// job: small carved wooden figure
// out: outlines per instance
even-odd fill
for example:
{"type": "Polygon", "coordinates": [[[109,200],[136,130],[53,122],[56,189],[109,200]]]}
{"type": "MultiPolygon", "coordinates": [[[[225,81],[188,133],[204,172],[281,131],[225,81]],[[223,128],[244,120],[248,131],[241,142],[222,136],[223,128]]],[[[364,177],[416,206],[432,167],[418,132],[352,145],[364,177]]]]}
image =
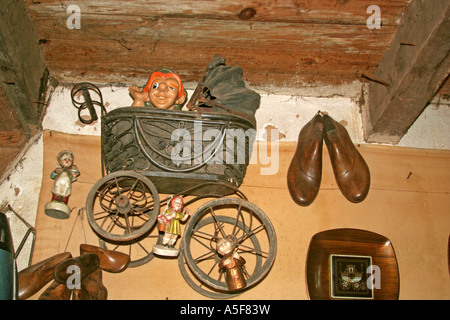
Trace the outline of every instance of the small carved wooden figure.
{"type": "Polygon", "coordinates": [[[187,99],[187,94],[182,84],[180,77],[169,69],[164,68],[152,73],[147,83],[143,89],[136,86],[129,87],[129,92],[133,100],[132,106],[152,106],[161,109],[168,109],[181,110],[182,107],[187,99]]]}
{"type": "Polygon", "coordinates": [[[167,207],[162,214],[158,216],[158,229],[164,233],[161,243],[156,244],[153,248],[153,252],[156,254],[166,256],[177,256],[179,252],[174,246],[177,239],[181,234],[181,223],[187,220],[190,214],[189,210],[184,207],[183,196],[174,196],[168,203],[167,207]]]}
{"type": "Polygon", "coordinates": [[[235,291],[243,289],[247,285],[243,269],[244,264],[246,263],[245,259],[238,254],[233,248],[232,244],[230,240],[225,238],[218,241],[217,246],[217,251],[222,257],[221,261],[219,265],[220,270],[224,272],[227,285],[229,291],[235,291]]]}
{"type": "Polygon", "coordinates": [[[74,157],[71,151],[67,150],[64,150],[58,153],[57,158],[58,163],[54,171],[49,175],[54,181],[52,189],[52,200],[45,205],[45,213],[50,216],[59,219],[69,219],[70,209],[67,204],[72,190],[72,183],[75,182],[80,174],[77,167],[73,163],[74,157]]]}

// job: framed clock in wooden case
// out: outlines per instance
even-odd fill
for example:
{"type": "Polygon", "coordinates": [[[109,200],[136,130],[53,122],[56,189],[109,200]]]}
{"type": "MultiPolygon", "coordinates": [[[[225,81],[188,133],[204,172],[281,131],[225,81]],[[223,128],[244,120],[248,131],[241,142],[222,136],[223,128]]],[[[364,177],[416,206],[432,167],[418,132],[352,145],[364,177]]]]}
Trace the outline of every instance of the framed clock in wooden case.
{"type": "Polygon", "coordinates": [[[381,235],[368,231],[356,229],[334,229],[318,233],[312,237],[308,251],[306,270],[308,294],[311,300],[371,299],[376,300],[397,300],[399,295],[399,275],[397,262],[393,246],[389,239],[381,235]]]}

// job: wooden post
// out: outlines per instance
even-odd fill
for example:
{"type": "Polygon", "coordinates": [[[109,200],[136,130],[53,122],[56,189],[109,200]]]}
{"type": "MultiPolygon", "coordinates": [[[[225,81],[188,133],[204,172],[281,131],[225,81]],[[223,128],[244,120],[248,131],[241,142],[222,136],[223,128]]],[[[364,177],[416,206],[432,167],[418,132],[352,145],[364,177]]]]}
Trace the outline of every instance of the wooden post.
{"type": "Polygon", "coordinates": [[[396,32],[389,48],[386,52],[374,75],[376,79],[381,79],[383,83],[372,81],[369,86],[369,114],[370,122],[366,128],[366,138],[368,142],[397,144],[434,96],[448,75],[450,67],[450,60],[448,55],[450,47],[450,18],[449,9],[450,0],[413,0],[408,7],[401,23],[396,32]]]}

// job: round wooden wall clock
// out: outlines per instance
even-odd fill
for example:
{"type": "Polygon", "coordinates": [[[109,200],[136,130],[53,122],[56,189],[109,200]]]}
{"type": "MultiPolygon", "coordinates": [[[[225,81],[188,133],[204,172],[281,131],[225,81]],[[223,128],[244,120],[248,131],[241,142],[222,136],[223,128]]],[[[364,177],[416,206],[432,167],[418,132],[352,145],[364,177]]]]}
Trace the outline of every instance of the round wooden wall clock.
{"type": "Polygon", "coordinates": [[[308,292],[310,299],[315,300],[371,299],[376,300],[397,300],[399,295],[399,275],[397,262],[393,246],[389,239],[381,235],[368,231],[356,229],[335,229],[318,233],[312,237],[308,251],[306,266],[308,292]]]}

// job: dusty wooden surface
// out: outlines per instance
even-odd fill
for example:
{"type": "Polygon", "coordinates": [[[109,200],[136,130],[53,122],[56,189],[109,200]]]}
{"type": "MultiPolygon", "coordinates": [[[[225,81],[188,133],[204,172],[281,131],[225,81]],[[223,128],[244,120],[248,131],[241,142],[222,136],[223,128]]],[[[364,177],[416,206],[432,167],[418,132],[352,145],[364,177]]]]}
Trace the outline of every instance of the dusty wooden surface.
{"type": "MultiPolygon", "coordinates": [[[[298,207],[291,199],[287,189],[286,176],[288,167],[295,150],[295,143],[279,143],[279,163],[273,159],[274,168],[279,168],[271,175],[261,175],[261,170],[270,166],[259,163],[248,165],[248,171],[240,190],[269,216],[277,234],[278,252],[272,270],[260,284],[234,299],[308,299],[306,279],[306,258],[310,241],[317,232],[338,228],[357,228],[377,233],[390,239],[396,255],[400,274],[400,299],[450,299],[450,281],[448,265],[448,244],[450,221],[448,210],[450,206],[450,153],[446,151],[436,151],[368,145],[362,145],[358,148],[370,167],[372,178],[371,189],[367,198],[361,204],[353,204],[346,200],[336,186],[326,148],[324,152],[323,177],[321,188],[315,201],[308,207],[298,207]]],[[[79,245],[84,242],[83,225],[87,243],[96,245],[98,240],[91,230],[86,219],[75,222],[77,210],[75,209],[69,220],[57,220],[47,217],[43,211],[44,204],[50,200],[52,181],[49,176],[56,163],[56,155],[60,150],[68,148],[75,153],[75,162],[81,173],[78,181],[73,184],[73,192],[68,204],[73,208],[83,208],[88,193],[95,182],[101,177],[100,156],[100,138],[45,132],[43,177],[36,223],[37,235],[33,261],[37,262],[67,249],[75,256],[79,254],[79,245]]],[[[110,299],[207,299],[188,286],[181,274],[176,260],[156,258],[144,265],[136,268],[130,268],[119,274],[104,273],[104,283],[108,290],[110,299]]]]}
{"type": "Polygon", "coordinates": [[[161,67],[168,67],[180,73],[183,80],[197,82],[210,59],[216,54],[221,54],[231,65],[240,65],[245,71],[245,77],[252,86],[297,88],[301,83],[312,87],[321,84],[342,84],[361,79],[362,73],[372,73],[380,61],[396,30],[408,0],[378,1],[381,12],[382,24],[380,29],[369,29],[366,23],[371,14],[366,9],[374,2],[369,0],[328,1],[278,1],[274,2],[252,1],[199,1],[185,0],[174,3],[162,1],[79,1],[75,4],[80,8],[80,29],[67,29],[66,22],[72,13],[67,13],[68,3],[55,0],[32,1],[28,0],[26,4],[36,28],[43,55],[52,74],[63,81],[71,82],[81,78],[100,83],[132,81],[148,77],[149,73],[161,67]]]}

